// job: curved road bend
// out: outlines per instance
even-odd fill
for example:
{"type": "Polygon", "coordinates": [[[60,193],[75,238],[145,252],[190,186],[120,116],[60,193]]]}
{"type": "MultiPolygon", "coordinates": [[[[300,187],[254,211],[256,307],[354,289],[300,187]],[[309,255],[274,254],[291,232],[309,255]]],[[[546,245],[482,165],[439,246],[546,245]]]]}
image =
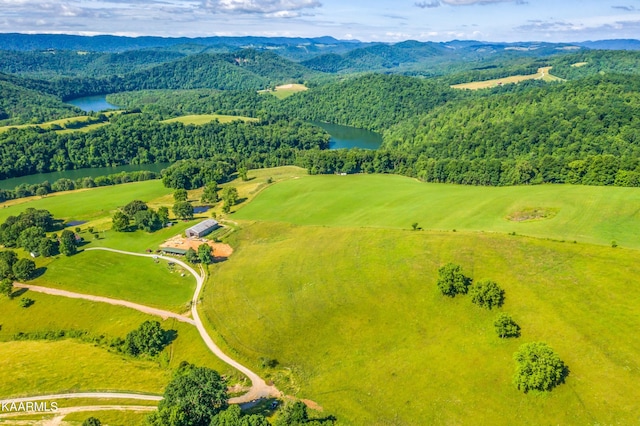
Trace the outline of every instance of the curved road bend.
{"type": "Polygon", "coordinates": [[[276,396],[280,396],[280,392],[273,386],[269,386],[261,377],[251,370],[233,359],[227,355],[216,345],[208,334],[199,316],[197,306],[200,293],[204,284],[205,278],[204,272],[200,274],[187,264],[181,260],[166,256],[151,254],[129,252],[115,249],[95,247],[86,249],[87,250],[100,250],[129,255],[154,258],[155,257],[178,264],[194,276],[197,284],[192,299],[192,306],[191,311],[194,323],[207,347],[221,360],[241,372],[251,380],[252,386],[248,392],[241,396],[229,399],[229,403],[234,404],[244,404],[262,398],[266,398],[276,396]]]}

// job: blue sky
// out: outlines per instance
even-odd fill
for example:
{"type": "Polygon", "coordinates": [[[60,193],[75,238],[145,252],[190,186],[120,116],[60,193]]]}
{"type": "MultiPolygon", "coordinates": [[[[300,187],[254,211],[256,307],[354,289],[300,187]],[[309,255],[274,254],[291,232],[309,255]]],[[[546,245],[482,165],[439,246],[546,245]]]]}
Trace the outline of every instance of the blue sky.
{"type": "Polygon", "coordinates": [[[367,41],[397,41],[411,39],[426,41],[444,41],[456,39],[471,39],[489,41],[540,41],[563,42],[618,38],[640,38],[640,0],[591,0],[573,1],[551,0],[353,0],[41,0],[0,0],[0,32],[95,34],[178,36],[248,35],[313,37],[327,35],[342,39],[352,38],[367,41]]]}

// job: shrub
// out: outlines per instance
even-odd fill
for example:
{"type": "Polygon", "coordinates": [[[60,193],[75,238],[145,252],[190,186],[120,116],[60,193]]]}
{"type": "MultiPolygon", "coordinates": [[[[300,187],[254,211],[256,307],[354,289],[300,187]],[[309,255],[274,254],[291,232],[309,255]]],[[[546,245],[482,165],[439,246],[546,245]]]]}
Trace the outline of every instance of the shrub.
{"type": "Polygon", "coordinates": [[[520,337],[520,327],[509,315],[505,313],[500,313],[496,318],[494,322],[494,326],[497,334],[501,338],[520,337]]]}
{"type": "Polygon", "coordinates": [[[21,298],[19,303],[21,307],[26,308],[27,308],[34,304],[35,302],[33,299],[24,297],[22,298],[21,298]]]}

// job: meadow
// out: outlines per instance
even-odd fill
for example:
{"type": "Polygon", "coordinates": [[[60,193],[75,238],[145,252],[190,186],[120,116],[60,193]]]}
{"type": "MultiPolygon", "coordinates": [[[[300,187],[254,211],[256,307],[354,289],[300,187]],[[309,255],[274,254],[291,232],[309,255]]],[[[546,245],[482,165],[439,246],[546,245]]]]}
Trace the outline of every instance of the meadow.
{"type": "Polygon", "coordinates": [[[269,90],[265,92],[268,93],[280,99],[285,99],[297,93],[308,90],[308,88],[303,84],[288,84],[284,85],[276,86],[275,90],[269,90]]]}
{"type": "MultiPolygon", "coordinates": [[[[640,324],[640,296],[634,283],[640,271],[638,251],[490,233],[418,231],[341,226],[302,226],[266,221],[243,223],[243,229],[234,235],[237,250],[231,259],[215,268],[204,294],[203,308],[209,327],[219,333],[218,341],[250,366],[259,364],[261,359],[276,359],[278,367],[262,370],[284,392],[313,400],[347,425],[495,424],[633,424],[640,415],[638,406],[640,371],[640,339],[636,332],[640,324]],[[533,341],[546,341],[570,367],[568,380],[550,393],[521,393],[511,382],[515,366],[512,356],[521,344],[533,341]],[[506,290],[506,303],[500,310],[488,311],[471,304],[469,296],[452,299],[442,296],[435,285],[438,267],[447,262],[459,263],[466,274],[476,280],[493,279],[506,290]],[[521,338],[500,340],[491,325],[498,311],[510,313],[523,329],[521,338]]],[[[277,185],[256,199],[256,207],[278,189],[277,185]]],[[[333,224],[327,212],[324,223],[333,224]]]]}
{"type": "Polygon", "coordinates": [[[423,229],[513,233],[543,238],[608,245],[615,240],[619,246],[639,249],[640,245],[640,217],[637,206],[640,202],[640,190],[633,188],[564,185],[551,185],[496,187],[479,187],[444,184],[423,183],[413,179],[395,175],[354,175],[346,176],[322,175],[290,180],[278,184],[259,194],[254,201],[239,209],[233,218],[248,220],[277,221],[303,225],[311,225],[408,229],[416,222],[423,229]],[[548,213],[545,218],[518,221],[518,217],[526,219],[527,213],[537,210],[548,213]]]}
{"type": "Polygon", "coordinates": [[[73,220],[83,220],[88,221],[108,216],[110,217],[113,210],[137,199],[144,201],[149,201],[173,193],[171,189],[165,188],[160,180],[152,180],[141,182],[137,182],[120,185],[108,186],[96,188],[54,193],[44,197],[33,197],[23,198],[4,203],[4,208],[0,209],[0,221],[4,221],[9,215],[17,215],[26,208],[47,209],[58,219],[73,220]]]}
{"type": "MultiPolygon", "coordinates": [[[[12,371],[0,385],[0,397],[97,390],[128,391],[161,394],[174,369],[184,360],[213,368],[237,380],[236,373],[212,354],[202,341],[195,327],[172,319],[164,320],[126,308],[87,301],[28,292],[23,295],[34,299],[35,303],[27,309],[20,307],[17,300],[0,299],[0,325],[0,351],[2,355],[2,366],[5,371],[12,371]],[[28,333],[58,330],[88,331],[93,336],[124,337],[146,320],[160,320],[163,329],[177,331],[177,337],[156,360],[137,359],[111,352],[104,348],[75,339],[67,339],[55,341],[14,341],[14,335],[19,332],[28,333]]],[[[79,405],[79,400],[69,400],[72,405],[79,405]]]]}
{"type": "Polygon", "coordinates": [[[83,251],[71,257],[61,256],[56,260],[48,264],[46,272],[31,282],[36,285],[62,289],[70,291],[125,300],[179,313],[187,312],[195,286],[195,281],[192,275],[186,273],[178,266],[169,267],[166,261],[160,260],[156,263],[153,259],[144,257],[133,257],[105,251],[83,251]]]}
{"type": "Polygon", "coordinates": [[[216,120],[222,124],[230,123],[235,121],[252,122],[257,122],[257,119],[243,116],[237,116],[214,114],[203,114],[199,115],[190,115],[182,116],[162,121],[164,123],[179,122],[186,125],[202,125],[216,120]]]}
{"type": "Polygon", "coordinates": [[[563,79],[554,76],[550,74],[550,69],[553,67],[541,67],[536,74],[526,75],[517,75],[496,79],[452,85],[451,87],[457,89],[475,90],[491,88],[506,84],[515,84],[523,81],[537,79],[545,81],[563,81],[563,79]]]}

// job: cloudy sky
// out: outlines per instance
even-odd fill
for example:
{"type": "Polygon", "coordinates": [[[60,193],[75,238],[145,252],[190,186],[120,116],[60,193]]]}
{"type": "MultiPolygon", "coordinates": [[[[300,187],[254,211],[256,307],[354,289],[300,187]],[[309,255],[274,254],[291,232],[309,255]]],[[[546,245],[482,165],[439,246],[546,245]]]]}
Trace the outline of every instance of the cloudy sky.
{"type": "Polygon", "coordinates": [[[178,36],[246,35],[311,37],[328,35],[343,39],[353,38],[365,41],[393,41],[411,39],[426,41],[445,41],[455,39],[470,39],[490,41],[574,41],[619,38],[640,38],[640,0],[388,0],[60,0],[0,0],[0,32],[95,34],[178,36]]]}

